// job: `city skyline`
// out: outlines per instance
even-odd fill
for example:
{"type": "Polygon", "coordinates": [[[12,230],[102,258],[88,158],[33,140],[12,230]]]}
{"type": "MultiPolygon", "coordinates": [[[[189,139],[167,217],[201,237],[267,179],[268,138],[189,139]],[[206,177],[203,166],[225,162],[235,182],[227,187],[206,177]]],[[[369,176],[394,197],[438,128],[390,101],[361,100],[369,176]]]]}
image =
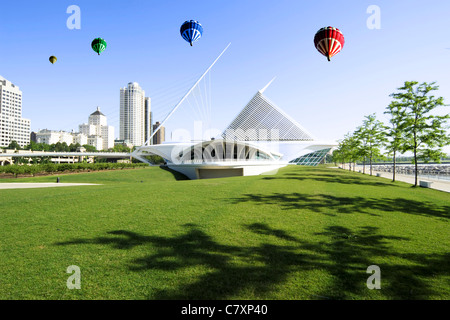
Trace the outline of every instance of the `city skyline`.
{"type": "MultiPolygon", "coordinates": [[[[0,73],[24,91],[23,117],[31,119],[31,132],[47,127],[62,130],[70,130],[76,127],[93,107],[100,106],[113,127],[119,128],[119,107],[117,89],[129,82],[138,82],[151,98],[154,120],[162,120],[167,112],[187,90],[228,42],[232,46],[212,70],[213,127],[222,130],[231,122],[232,118],[251,98],[253,94],[275,76],[278,76],[265,94],[296,120],[307,125],[310,132],[321,139],[338,140],[361,124],[366,115],[374,113],[386,123],[388,118],[382,113],[391,100],[389,96],[406,81],[435,82],[441,87],[437,94],[450,102],[450,80],[446,74],[449,54],[445,23],[450,4],[442,1],[429,5],[418,1],[376,2],[363,1],[357,4],[345,5],[330,1],[318,4],[295,1],[259,1],[215,3],[200,0],[188,7],[179,1],[179,6],[151,1],[129,1],[126,5],[101,1],[77,1],[81,18],[80,29],[69,29],[66,24],[72,13],[66,12],[71,2],[42,1],[38,4],[19,1],[6,4],[0,15],[3,21],[0,33],[5,49],[0,54],[0,59],[11,62],[2,65],[0,73]],[[316,30],[327,25],[337,26],[343,32],[346,42],[341,52],[329,62],[315,50],[312,39],[316,30]],[[197,19],[204,27],[204,36],[191,47],[179,35],[179,26],[187,19],[197,19]],[[100,36],[108,42],[106,50],[99,56],[90,49],[90,40],[100,36]],[[375,12],[368,9],[374,6],[379,9],[380,25],[370,28],[375,12]],[[15,44],[25,41],[34,50],[23,50],[15,44]],[[48,62],[50,54],[59,58],[53,65],[48,62]],[[53,128],[50,121],[61,126],[53,128]]],[[[194,119],[186,117],[186,109],[182,109],[165,125],[169,140],[174,129],[188,126],[191,130],[194,119]]],[[[439,113],[448,113],[448,108],[440,108],[439,113]]]]}
{"type": "Polygon", "coordinates": [[[77,144],[81,146],[88,145],[95,147],[96,150],[108,150],[114,148],[114,127],[108,125],[106,116],[101,112],[99,107],[89,115],[87,123],[80,124],[77,131],[72,130],[71,132],[60,130],[43,129],[32,133],[35,137],[35,140],[31,139],[33,141],[37,143],[42,143],[50,145],[58,143],[64,143],[68,146],[73,144],[77,144]]]}

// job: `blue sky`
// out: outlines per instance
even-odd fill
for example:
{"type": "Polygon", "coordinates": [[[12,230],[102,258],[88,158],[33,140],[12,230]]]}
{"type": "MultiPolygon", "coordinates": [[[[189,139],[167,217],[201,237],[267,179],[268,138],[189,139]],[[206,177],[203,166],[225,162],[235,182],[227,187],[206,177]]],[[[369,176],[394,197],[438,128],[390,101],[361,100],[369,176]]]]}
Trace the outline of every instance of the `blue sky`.
{"type": "MultiPolygon", "coordinates": [[[[155,1],[151,0],[17,1],[3,3],[0,12],[0,75],[18,85],[23,92],[23,116],[32,120],[32,129],[76,130],[99,105],[119,135],[119,89],[129,82],[138,82],[152,99],[153,118],[161,120],[230,41],[231,46],[211,71],[211,105],[212,127],[219,129],[225,128],[256,92],[277,76],[264,94],[319,139],[338,140],[361,124],[365,115],[376,113],[380,120],[388,121],[382,112],[392,99],[388,96],[406,81],[435,82],[441,87],[437,94],[450,103],[448,15],[450,8],[450,1],[413,1],[409,0],[383,1],[325,1],[275,0],[155,1]],[[335,26],[343,32],[346,40],[343,50],[329,62],[313,48],[314,33],[323,26],[335,26]],[[189,19],[199,20],[204,28],[203,37],[191,47],[179,35],[180,24],[189,19]],[[78,5],[81,11],[81,29],[69,30],[65,24],[70,15],[66,11],[70,5],[78,5]],[[380,7],[381,29],[369,29],[366,23],[371,14],[366,11],[371,4],[380,7]],[[89,47],[94,37],[102,37],[109,43],[106,51],[99,56],[89,47]],[[48,61],[49,55],[55,55],[59,60],[52,66],[48,61]]],[[[195,116],[189,105],[185,103],[167,124],[166,136],[170,139],[170,132],[178,128],[192,129],[195,116]]],[[[439,114],[449,113],[448,107],[440,109],[439,114]]]]}

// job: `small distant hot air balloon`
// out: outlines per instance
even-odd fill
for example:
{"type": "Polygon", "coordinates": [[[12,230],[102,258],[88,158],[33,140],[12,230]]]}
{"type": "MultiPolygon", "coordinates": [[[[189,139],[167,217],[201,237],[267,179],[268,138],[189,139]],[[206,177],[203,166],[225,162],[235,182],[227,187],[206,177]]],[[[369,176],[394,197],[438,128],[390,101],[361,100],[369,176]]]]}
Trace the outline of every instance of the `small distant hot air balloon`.
{"type": "Polygon", "coordinates": [[[96,38],[92,41],[91,45],[92,49],[96,52],[98,53],[98,55],[106,49],[107,45],[106,41],[104,39],[100,38],[96,38]]]}
{"type": "Polygon", "coordinates": [[[197,21],[191,20],[189,21],[185,21],[180,28],[180,33],[184,40],[185,40],[190,43],[191,47],[192,46],[194,42],[201,38],[203,32],[203,28],[201,24],[197,21]]]}
{"type": "Polygon", "coordinates": [[[49,61],[53,64],[57,61],[57,58],[56,57],[52,55],[52,56],[49,57],[49,61]]]}
{"type": "Polygon", "coordinates": [[[320,29],[315,35],[314,40],[314,44],[317,50],[323,55],[327,57],[328,61],[330,61],[330,58],[340,52],[343,47],[345,42],[344,37],[342,33],[338,28],[330,27],[325,27],[320,29]]]}

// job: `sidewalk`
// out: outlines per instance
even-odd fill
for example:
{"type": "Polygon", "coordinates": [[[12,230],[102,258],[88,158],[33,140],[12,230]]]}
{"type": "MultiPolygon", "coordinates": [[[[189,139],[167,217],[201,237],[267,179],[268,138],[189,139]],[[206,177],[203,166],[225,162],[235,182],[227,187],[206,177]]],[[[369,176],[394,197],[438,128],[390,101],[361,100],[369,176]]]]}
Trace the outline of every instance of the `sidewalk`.
{"type": "Polygon", "coordinates": [[[99,184],[78,183],[0,183],[0,190],[3,189],[13,189],[34,188],[39,188],[58,187],[79,186],[84,185],[97,185],[99,184]]]}
{"type": "MultiPolygon", "coordinates": [[[[430,188],[450,193],[450,181],[436,180],[418,176],[418,181],[425,181],[432,182],[430,188]]],[[[412,175],[406,175],[396,174],[396,181],[400,181],[412,184],[416,183],[415,182],[415,177],[412,175]]],[[[392,173],[380,172],[373,170],[372,175],[375,176],[380,173],[380,177],[385,178],[392,180],[392,173]]],[[[370,167],[366,165],[365,170],[365,174],[370,174],[370,167]]],[[[355,170],[363,172],[363,166],[356,166],[355,170]]]]}

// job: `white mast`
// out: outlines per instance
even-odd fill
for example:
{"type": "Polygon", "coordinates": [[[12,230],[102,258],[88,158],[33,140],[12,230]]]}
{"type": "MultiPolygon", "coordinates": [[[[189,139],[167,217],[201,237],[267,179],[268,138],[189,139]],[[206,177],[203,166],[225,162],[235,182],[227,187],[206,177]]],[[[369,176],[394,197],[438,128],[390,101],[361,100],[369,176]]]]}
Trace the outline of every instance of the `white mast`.
{"type": "Polygon", "coordinates": [[[164,124],[177,109],[186,98],[193,90],[214,65],[223,54],[228,48],[231,44],[230,42],[225,49],[222,52],[209,67],[202,75],[192,87],[178,103],[160,124],[157,129],[153,132],[149,139],[143,144],[147,146],[149,142],[153,137],[160,129],[164,124]]]}
{"type": "Polygon", "coordinates": [[[258,90],[262,93],[269,87],[271,83],[275,80],[276,76],[263,88],[264,89],[258,90]]]}

